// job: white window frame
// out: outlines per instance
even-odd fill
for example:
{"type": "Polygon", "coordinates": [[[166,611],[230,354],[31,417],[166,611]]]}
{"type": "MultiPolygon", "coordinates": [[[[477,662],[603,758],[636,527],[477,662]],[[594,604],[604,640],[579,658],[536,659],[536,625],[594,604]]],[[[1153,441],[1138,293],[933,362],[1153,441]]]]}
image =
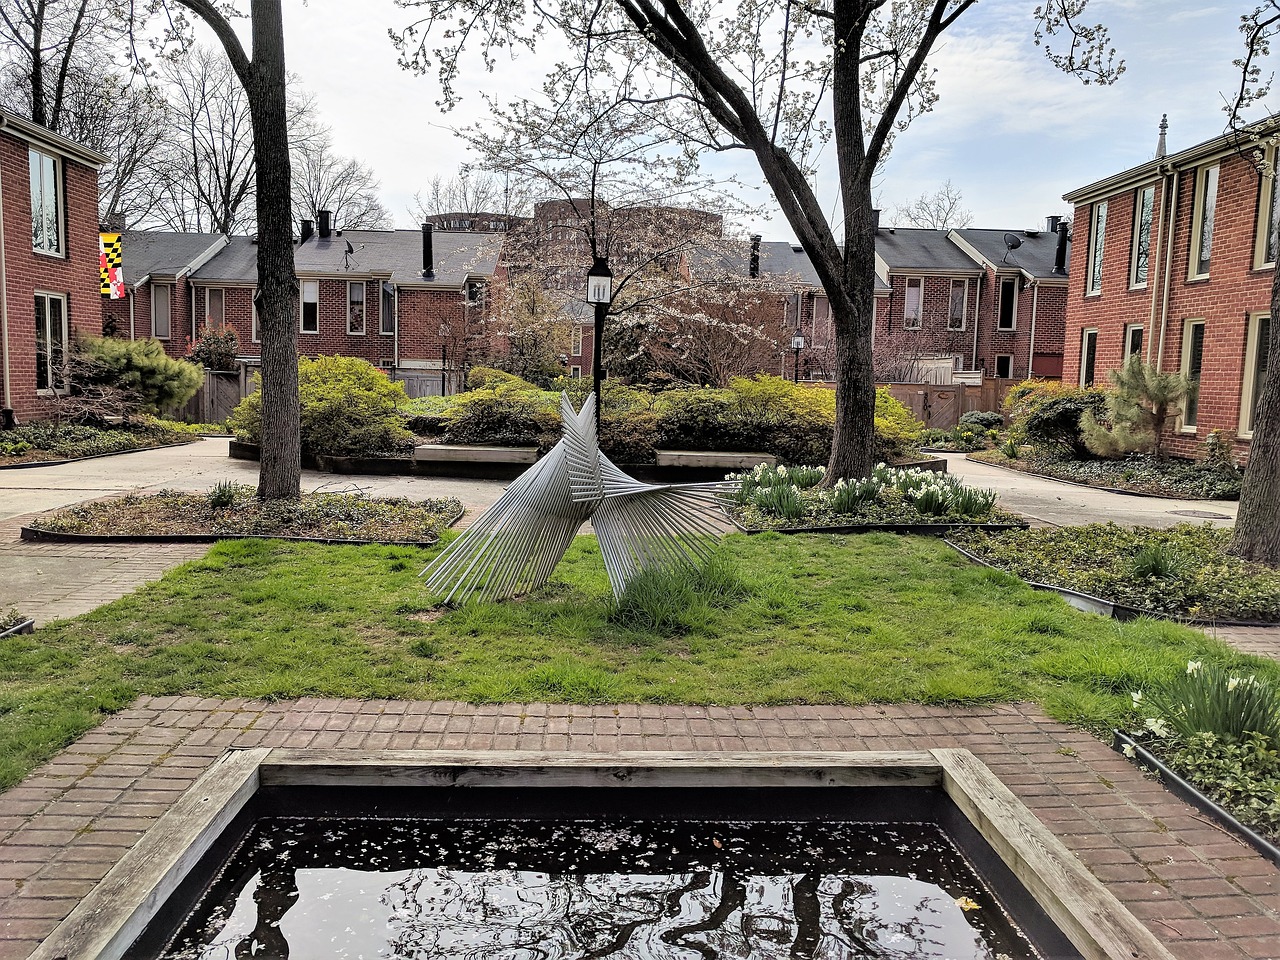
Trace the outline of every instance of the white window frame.
{"type": "Polygon", "coordinates": [[[1188,258],[1188,280],[1206,279],[1210,274],[1218,189],[1219,184],[1220,164],[1214,163],[1201,168],[1196,172],[1191,241],[1188,258]],[[1208,257],[1200,256],[1207,251],[1208,257]]]}
{"type": "Polygon", "coordinates": [[[817,348],[824,347],[830,343],[831,319],[829,298],[824,294],[814,294],[812,304],[811,341],[810,346],[817,348]]]}
{"type": "Polygon", "coordinates": [[[967,310],[969,299],[969,279],[960,279],[952,278],[950,285],[948,308],[948,321],[947,328],[949,332],[964,332],[967,328],[967,310]],[[958,284],[963,284],[963,299],[961,305],[961,311],[959,319],[959,326],[954,325],[956,318],[953,311],[954,301],[954,294],[958,284]]]}
{"type": "Polygon", "coordinates": [[[1097,347],[1099,333],[1098,328],[1083,328],[1081,334],[1081,345],[1079,365],[1079,386],[1086,388],[1091,387],[1096,383],[1097,347]],[[1093,375],[1089,377],[1088,373],[1090,364],[1093,368],[1093,375]],[[1087,349],[1089,344],[1092,339],[1092,350],[1087,349]],[[1090,362],[1086,362],[1086,356],[1090,356],[1090,362]]]}
{"type": "Polygon", "coordinates": [[[570,372],[570,377],[573,379],[582,379],[582,370],[581,366],[575,365],[569,368],[570,372]]]}
{"type": "Polygon", "coordinates": [[[396,336],[396,307],[397,299],[394,289],[385,289],[379,284],[379,331],[381,336],[396,336]]]}
{"type": "Polygon", "coordinates": [[[1145,342],[1139,344],[1137,351],[1132,350],[1132,337],[1136,332],[1142,341],[1145,341],[1145,324],[1137,323],[1135,324],[1127,324],[1124,329],[1124,340],[1122,346],[1122,364],[1127,364],[1130,357],[1136,353],[1141,361],[1143,358],[1143,351],[1145,347],[1145,342]]]}
{"type": "MultiPolygon", "coordinates": [[[[48,345],[52,340],[51,312],[49,306],[50,302],[58,302],[61,306],[61,346],[63,353],[61,368],[57,370],[52,361],[52,351],[44,360],[44,371],[46,379],[52,386],[42,388],[38,386],[36,392],[38,396],[52,396],[68,393],[66,356],[70,341],[70,327],[68,298],[66,294],[40,290],[35,290],[33,301],[33,311],[35,301],[44,301],[45,305],[45,341],[48,345]],[[63,385],[58,387],[60,381],[63,385]]],[[[36,344],[37,384],[40,370],[40,360],[37,335],[36,344]]]]}
{"type": "Polygon", "coordinates": [[[205,288],[205,329],[209,331],[222,329],[226,323],[225,292],[224,288],[205,288]],[[212,312],[210,305],[210,298],[215,292],[218,296],[219,306],[219,314],[216,318],[212,312]]]}
{"type": "Polygon", "coordinates": [[[366,336],[368,324],[367,319],[367,286],[365,281],[347,281],[347,336],[366,336]],[[360,326],[359,330],[354,329],[355,305],[359,303],[360,326]],[[359,301],[353,300],[352,294],[358,288],[362,294],[359,301]]]}
{"type": "MultiPolygon", "coordinates": [[[[1274,269],[1276,257],[1269,255],[1271,246],[1268,234],[1280,228],[1280,212],[1276,208],[1276,203],[1280,196],[1280,191],[1276,190],[1276,163],[1278,154],[1275,146],[1267,147],[1264,171],[1259,178],[1259,191],[1253,265],[1254,269],[1274,269]]],[[[1280,238],[1277,238],[1276,248],[1280,248],[1280,238]]]]}
{"type": "Polygon", "coordinates": [[[1013,366],[1014,358],[1013,354],[996,354],[994,362],[994,376],[998,379],[1012,379],[1013,375],[1013,366]],[[1000,362],[1003,359],[1008,361],[1006,375],[1002,378],[999,372],[1000,362]]]}
{"type": "Polygon", "coordinates": [[[63,161],[61,157],[39,150],[33,146],[29,148],[29,186],[31,190],[32,244],[33,253],[65,259],[66,255],[65,230],[65,205],[63,185],[63,161]],[[51,244],[37,229],[37,202],[43,216],[49,206],[47,193],[51,188],[53,192],[53,211],[56,236],[51,244]],[[52,164],[52,171],[47,170],[45,160],[52,164]],[[45,182],[51,176],[52,183],[45,182]]]}
{"type": "Polygon", "coordinates": [[[304,279],[300,281],[299,310],[299,332],[303,334],[317,335],[319,331],[319,279],[304,279]],[[314,302],[315,308],[314,329],[306,329],[305,322],[306,306],[307,302],[314,302]],[[309,287],[315,291],[315,297],[313,301],[307,301],[307,292],[309,287]]]}
{"type": "Polygon", "coordinates": [[[922,330],[924,279],[919,277],[908,277],[906,281],[903,304],[903,329],[910,330],[922,330]],[[918,298],[916,302],[914,316],[911,312],[911,292],[913,287],[918,290],[918,298]]]}
{"type": "Polygon", "coordinates": [[[157,340],[167,341],[172,338],[173,320],[173,301],[175,285],[170,283],[153,283],[151,285],[151,320],[152,336],[157,340]],[[165,330],[163,334],[157,329],[157,304],[161,302],[165,303],[165,330]],[[159,295],[161,291],[164,291],[163,300],[159,295]]]}
{"type": "Polygon", "coordinates": [[[1017,320],[1019,301],[1019,277],[1000,277],[997,293],[996,312],[996,328],[998,332],[1014,332],[1017,328],[1017,320]],[[1004,325],[1002,316],[1003,308],[1003,295],[1005,284],[1011,284],[1013,292],[1012,307],[1010,315],[1010,322],[1008,326],[1004,325]]]}
{"type": "Polygon", "coordinates": [[[1151,239],[1154,229],[1154,206],[1155,184],[1150,184],[1136,189],[1133,230],[1131,247],[1129,289],[1145,289],[1148,285],[1150,274],[1151,239]],[[1146,225],[1146,276],[1140,280],[1138,276],[1139,254],[1142,248],[1141,238],[1143,209],[1150,203],[1150,209],[1146,225]]]}
{"type": "Polygon", "coordinates": [[[1180,372],[1191,380],[1191,370],[1193,330],[1198,326],[1201,330],[1200,371],[1195,379],[1196,387],[1196,399],[1195,418],[1192,422],[1187,420],[1187,400],[1184,400],[1182,411],[1179,421],[1179,432],[1186,434],[1193,434],[1197,432],[1199,401],[1199,391],[1198,386],[1202,377],[1204,365],[1204,350],[1207,343],[1207,331],[1205,319],[1199,318],[1184,319],[1181,352],[1180,372]]]}
{"type": "Polygon", "coordinates": [[[261,343],[261,330],[256,298],[256,289],[251,292],[250,303],[251,301],[251,343],[261,343]]]}
{"type": "MultiPolygon", "coordinates": [[[[1242,379],[1242,388],[1238,435],[1243,439],[1252,439],[1253,435],[1254,406],[1261,391],[1261,385],[1257,381],[1259,352],[1265,345],[1261,333],[1264,321],[1269,328],[1270,314],[1266,311],[1250,314],[1246,343],[1244,375],[1242,379]]],[[[1268,354],[1267,361],[1268,373],[1276,369],[1272,357],[1268,354]]]]}
{"type": "Polygon", "coordinates": [[[1090,213],[1089,248],[1086,275],[1086,296],[1101,296],[1106,223],[1108,202],[1104,200],[1094,203],[1090,213]]]}
{"type": "Polygon", "coordinates": [[[572,328],[571,339],[571,346],[570,355],[575,356],[583,356],[584,335],[582,326],[575,323],[572,328]]]}

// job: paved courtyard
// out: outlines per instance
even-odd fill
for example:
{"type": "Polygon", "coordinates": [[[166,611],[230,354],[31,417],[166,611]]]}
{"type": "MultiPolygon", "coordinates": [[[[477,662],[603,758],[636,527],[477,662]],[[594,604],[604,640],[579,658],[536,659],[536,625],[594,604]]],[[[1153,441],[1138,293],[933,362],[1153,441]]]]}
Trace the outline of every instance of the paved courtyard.
{"type": "MultiPolygon", "coordinates": [[[[24,958],[206,767],[229,747],[270,746],[354,749],[434,749],[754,751],[775,750],[885,750],[961,746],[973,750],[1178,957],[1192,960],[1280,958],[1280,870],[1228,835],[1089,734],[1048,720],[1034,704],[1013,704],[973,710],[918,706],[738,708],[662,706],[585,707],[541,704],[475,705],[439,702],[306,700],[280,704],[185,698],[144,698],[84,736],[18,786],[0,795],[0,960],[24,958]]],[[[16,604],[42,622],[78,614],[127,593],[208,549],[202,545],[84,546],[22,543],[17,528],[31,513],[128,490],[207,489],[222,478],[254,483],[257,466],[227,460],[224,442],[210,441],[180,449],[34,470],[0,471],[0,608],[16,604]]],[[[1000,490],[1003,502],[1046,524],[1103,519],[1164,525],[1184,519],[1177,511],[1194,508],[1234,517],[1234,506],[1113,496],[991,470],[953,457],[951,471],[1000,490]]],[[[473,513],[498,497],[502,483],[418,478],[336,478],[374,494],[460,497],[473,513]]],[[[1244,651],[1280,657],[1280,629],[1221,630],[1218,634],[1244,651]]],[[[305,489],[336,482],[330,475],[307,473],[305,489]]]]}

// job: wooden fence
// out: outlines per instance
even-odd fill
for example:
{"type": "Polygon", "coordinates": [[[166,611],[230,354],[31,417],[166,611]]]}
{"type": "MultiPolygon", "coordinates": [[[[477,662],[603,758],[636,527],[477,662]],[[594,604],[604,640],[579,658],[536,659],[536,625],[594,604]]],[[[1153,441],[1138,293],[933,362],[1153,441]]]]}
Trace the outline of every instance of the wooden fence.
{"type": "Polygon", "coordinates": [[[220,424],[224,422],[239,403],[249,392],[250,380],[242,371],[204,371],[204,382],[187,404],[175,412],[175,418],[189,423],[220,424]]]}
{"type": "MultiPolygon", "coordinates": [[[[911,410],[914,416],[930,428],[949,429],[955,427],[963,414],[974,411],[1000,411],[1006,394],[1019,380],[984,378],[981,384],[886,383],[877,385],[886,388],[892,396],[911,410]]],[[[810,381],[813,386],[834,388],[834,382],[810,381]]]]}

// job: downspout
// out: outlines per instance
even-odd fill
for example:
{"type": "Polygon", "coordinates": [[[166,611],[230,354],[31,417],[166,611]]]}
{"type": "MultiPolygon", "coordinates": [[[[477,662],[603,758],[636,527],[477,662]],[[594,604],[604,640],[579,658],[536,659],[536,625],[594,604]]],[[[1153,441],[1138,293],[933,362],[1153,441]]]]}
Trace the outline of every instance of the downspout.
{"type": "Polygon", "coordinates": [[[136,340],[135,317],[136,288],[131,288],[128,295],[129,309],[129,317],[130,341],[136,340]]]}
{"type": "Polygon", "coordinates": [[[1027,379],[1032,379],[1033,375],[1033,364],[1038,302],[1038,298],[1039,284],[1038,280],[1033,280],[1031,284],[1033,291],[1033,299],[1028,356],[1027,379]]]}
{"type": "MultiPolygon", "coordinates": [[[[0,351],[3,355],[3,375],[4,387],[3,406],[5,410],[13,410],[10,362],[11,362],[9,339],[7,299],[7,278],[4,227],[4,217],[0,215],[0,351]]],[[[3,185],[0,181],[0,201],[4,195],[3,185]]]]}
{"type": "MultiPolygon", "coordinates": [[[[1169,220],[1170,228],[1166,246],[1165,275],[1163,279],[1163,287],[1159,341],[1159,346],[1156,363],[1157,370],[1162,370],[1167,328],[1173,246],[1172,239],[1176,222],[1179,187],[1179,171],[1172,169],[1172,196],[1169,220]]],[[[1168,174],[1166,174],[1166,184],[1168,184],[1168,174]]]]}

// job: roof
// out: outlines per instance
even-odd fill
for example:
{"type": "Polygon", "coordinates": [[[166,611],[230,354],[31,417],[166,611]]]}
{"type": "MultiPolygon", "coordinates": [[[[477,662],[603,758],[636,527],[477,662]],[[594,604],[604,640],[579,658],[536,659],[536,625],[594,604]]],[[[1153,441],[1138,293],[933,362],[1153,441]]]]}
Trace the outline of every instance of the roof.
{"type": "MultiPolygon", "coordinates": [[[[821,291],[823,286],[809,257],[800,245],[775,241],[760,242],[760,274],[787,278],[802,286],[821,291]]],[[[749,248],[743,244],[740,250],[727,251],[703,249],[695,250],[691,256],[695,261],[700,257],[705,261],[717,263],[723,268],[739,275],[746,276],[749,271],[749,248]]],[[[888,292],[892,289],[877,272],[875,283],[875,292],[888,292]]]]}
{"type": "Polygon", "coordinates": [[[980,271],[980,265],[949,239],[948,231],[922,228],[882,228],[875,235],[875,252],[891,273],[917,271],[938,274],[956,274],[973,275],[980,271]]]}
{"type": "MultiPolygon", "coordinates": [[[[434,276],[428,280],[422,277],[422,233],[417,230],[345,230],[322,239],[315,235],[295,248],[295,270],[302,276],[352,274],[358,277],[384,277],[401,286],[419,286],[461,289],[470,277],[490,277],[495,271],[502,242],[501,233],[433,232],[434,276]],[[354,252],[346,254],[348,243],[354,252]]],[[[251,237],[232,237],[227,247],[208,263],[192,274],[193,279],[205,285],[216,282],[255,283],[257,275],[257,245],[251,237]]]]}
{"type": "Polygon", "coordinates": [[[133,285],[148,277],[172,278],[191,271],[200,265],[211,250],[223,243],[225,238],[219,234],[142,231],[127,231],[123,233],[121,249],[124,279],[126,284],[133,285]]]}
{"type": "MultiPolygon", "coordinates": [[[[988,264],[998,270],[1006,267],[1019,269],[1033,279],[1065,279],[1065,274],[1055,274],[1053,270],[1057,244],[1057,234],[1044,231],[1005,231],[993,229],[972,229],[966,228],[952,231],[988,264]],[[1005,236],[1015,236],[1021,244],[1011,251],[1006,246],[1005,236]]],[[[1067,262],[1069,265],[1069,244],[1067,262]]]]}
{"type": "Polygon", "coordinates": [[[40,125],[0,108],[0,129],[8,130],[21,139],[50,151],[60,154],[92,167],[99,168],[110,162],[110,157],[54,132],[40,125]]]}

